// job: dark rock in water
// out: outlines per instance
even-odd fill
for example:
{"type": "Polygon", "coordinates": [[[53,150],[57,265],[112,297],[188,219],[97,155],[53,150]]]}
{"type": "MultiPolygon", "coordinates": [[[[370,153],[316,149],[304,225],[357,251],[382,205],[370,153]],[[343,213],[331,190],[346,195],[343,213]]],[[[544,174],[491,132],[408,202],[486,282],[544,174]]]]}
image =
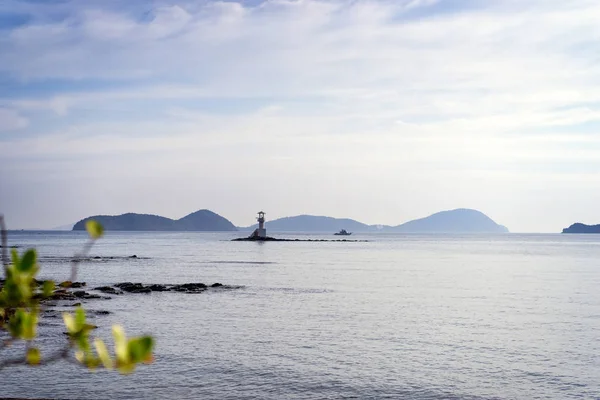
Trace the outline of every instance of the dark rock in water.
{"type": "Polygon", "coordinates": [[[76,291],[72,293],[76,298],[89,299],[98,299],[102,298],[98,295],[92,294],[90,294],[84,291],[76,291]]]}
{"type": "Polygon", "coordinates": [[[73,300],[76,298],[73,293],[67,291],[63,289],[60,289],[55,291],[52,295],[52,299],[57,300],[73,300]]]}
{"type": "Polygon", "coordinates": [[[95,256],[91,258],[95,259],[101,259],[101,257],[99,256],[95,256]]]}
{"type": "Polygon", "coordinates": [[[99,315],[106,315],[110,314],[110,312],[106,310],[96,310],[91,312],[94,314],[99,315]]]}
{"type": "Polygon", "coordinates": [[[165,291],[169,291],[169,287],[168,289],[165,285],[153,284],[146,287],[153,291],[161,292],[165,291]]]}
{"type": "Polygon", "coordinates": [[[220,283],[215,283],[211,285],[212,288],[221,287],[224,285],[220,283]]]}
{"type": "Polygon", "coordinates": [[[570,227],[563,229],[562,233],[565,234],[600,234],[600,225],[588,225],[581,223],[574,223],[570,227]]]}
{"type": "Polygon", "coordinates": [[[185,283],[187,284],[175,285],[172,288],[172,290],[180,292],[192,293],[196,293],[204,291],[207,287],[207,285],[203,283],[185,283]]]}
{"type": "Polygon", "coordinates": [[[133,255],[128,258],[138,258],[137,255],[133,255]]]}
{"type": "Polygon", "coordinates": [[[146,287],[140,283],[136,283],[126,282],[125,283],[121,283],[114,285],[119,288],[126,292],[137,293],[150,293],[152,290],[146,287]]]}
{"type": "Polygon", "coordinates": [[[80,288],[86,286],[86,282],[73,282],[71,285],[72,288],[80,288]]]}
{"type": "Polygon", "coordinates": [[[118,295],[124,293],[121,291],[119,291],[112,287],[108,286],[100,286],[102,287],[97,287],[93,289],[101,292],[111,294],[118,295]]]}

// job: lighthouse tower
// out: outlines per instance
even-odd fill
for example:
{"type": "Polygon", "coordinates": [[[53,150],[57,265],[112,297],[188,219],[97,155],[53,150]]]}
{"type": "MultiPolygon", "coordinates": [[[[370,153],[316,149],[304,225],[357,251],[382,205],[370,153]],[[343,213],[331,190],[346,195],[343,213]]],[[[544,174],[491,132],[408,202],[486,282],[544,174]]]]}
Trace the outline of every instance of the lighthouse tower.
{"type": "Polygon", "coordinates": [[[259,224],[258,228],[255,232],[255,235],[259,237],[260,238],[265,238],[266,236],[266,230],[264,226],[265,220],[265,214],[263,211],[259,211],[261,212],[258,212],[258,216],[257,220],[259,224]]]}

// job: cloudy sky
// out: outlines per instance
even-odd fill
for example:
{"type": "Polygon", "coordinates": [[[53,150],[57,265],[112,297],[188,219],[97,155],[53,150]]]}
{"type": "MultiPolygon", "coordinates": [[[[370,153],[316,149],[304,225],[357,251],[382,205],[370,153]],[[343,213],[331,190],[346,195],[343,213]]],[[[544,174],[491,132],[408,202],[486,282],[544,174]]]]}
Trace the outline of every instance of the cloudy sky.
{"type": "Polygon", "coordinates": [[[600,2],[593,0],[256,0],[243,1],[3,0],[0,4],[0,207],[11,228],[53,228],[94,214],[151,213],[176,218],[206,207],[241,225],[249,225],[260,208],[271,218],[304,213],[355,218],[367,223],[397,224],[442,210],[463,207],[478,209],[515,232],[556,232],[576,221],[600,224],[600,2]]]}

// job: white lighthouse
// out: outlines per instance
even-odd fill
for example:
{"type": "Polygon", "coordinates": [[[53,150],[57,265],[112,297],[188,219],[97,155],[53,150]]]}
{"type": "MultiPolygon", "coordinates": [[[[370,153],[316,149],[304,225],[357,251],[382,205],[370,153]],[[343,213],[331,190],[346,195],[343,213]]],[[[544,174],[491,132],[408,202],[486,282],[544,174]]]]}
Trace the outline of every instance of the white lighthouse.
{"type": "Polygon", "coordinates": [[[265,213],[261,210],[258,214],[257,220],[259,224],[258,228],[255,230],[252,236],[260,238],[266,238],[266,230],[264,226],[265,220],[265,213]]]}

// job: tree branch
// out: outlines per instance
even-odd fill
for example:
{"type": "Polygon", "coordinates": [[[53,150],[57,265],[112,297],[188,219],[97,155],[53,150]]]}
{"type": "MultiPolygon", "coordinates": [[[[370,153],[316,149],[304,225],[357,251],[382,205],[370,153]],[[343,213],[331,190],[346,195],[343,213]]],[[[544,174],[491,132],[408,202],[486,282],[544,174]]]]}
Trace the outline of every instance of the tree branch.
{"type": "Polygon", "coordinates": [[[4,269],[4,274],[6,278],[9,265],[8,250],[7,230],[5,225],[4,216],[0,213],[0,230],[2,249],[2,262],[4,269]]]}

